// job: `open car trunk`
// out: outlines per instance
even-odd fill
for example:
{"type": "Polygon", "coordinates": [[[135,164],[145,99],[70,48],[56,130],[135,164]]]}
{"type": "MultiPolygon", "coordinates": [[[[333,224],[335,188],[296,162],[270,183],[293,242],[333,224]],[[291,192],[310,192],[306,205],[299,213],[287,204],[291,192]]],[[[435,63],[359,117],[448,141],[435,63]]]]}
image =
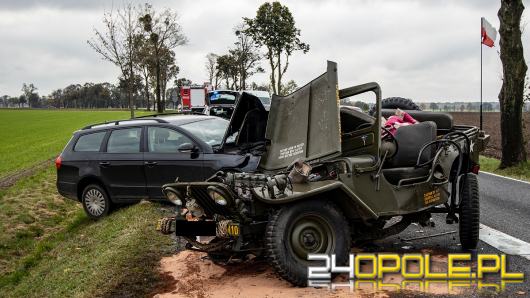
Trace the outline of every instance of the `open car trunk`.
{"type": "Polygon", "coordinates": [[[273,95],[269,112],[267,112],[257,97],[247,93],[242,94],[236,106],[223,142],[223,147],[227,150],[234,147],[239,149],[252,148],[259,144],[266,146],[259,165],[262,170],[269,171],[279,170],[288,166],[298,159],[309,161],[338,157],[341,153],[341,148],[337,70],[336,63],[328,61],[326,72],[306,85],[287,96],[281,96],[273,95]]]}

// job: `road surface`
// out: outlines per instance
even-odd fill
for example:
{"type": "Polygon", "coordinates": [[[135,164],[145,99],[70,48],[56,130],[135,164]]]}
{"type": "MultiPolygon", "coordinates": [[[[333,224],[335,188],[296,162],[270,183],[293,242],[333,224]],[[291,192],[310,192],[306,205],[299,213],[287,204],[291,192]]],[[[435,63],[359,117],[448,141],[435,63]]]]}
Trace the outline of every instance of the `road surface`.
{"type": "MultiPolygon", "coordinates": [[[[524,272],[525,278],[523,283],[515,285],[508,285],[502,296],[530,297],[530,183],[506,178],[486,173],[479,173],[480,202],[481,240],[475,253],[488,253],[499,254],[504,253],[508,255],[508,264],[511,272],[524,272]],[[511,254],[512,251],[518,251],[517,255],[511,254]],[[495,235],[487,235],[493,231],[495,235]]],[[[461,252],[458,235],[458,224],[450,225],[445,224],[445,214],[434,214],[433,219],[436,226],[432,228],[424,228],[413,224],[406,230],[398,235],[376,242],[376,250],[381,251],[418,252],[430,250],[448,253],[457,253],[461,252]],[[406,239],[454,231],[454,233],[428,238],[409,241],[404,241],[406,239]]]]}

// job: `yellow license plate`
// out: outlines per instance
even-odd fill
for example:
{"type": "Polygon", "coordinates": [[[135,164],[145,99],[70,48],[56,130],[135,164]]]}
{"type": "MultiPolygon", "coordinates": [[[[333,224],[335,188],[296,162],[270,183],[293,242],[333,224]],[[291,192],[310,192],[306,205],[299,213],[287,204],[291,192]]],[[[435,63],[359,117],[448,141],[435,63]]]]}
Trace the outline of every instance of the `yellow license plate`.
{"type": "Polygon", "coordinates": [[[230,224],[227,227],[227,234],[231,236],[239,236],[240,232],[240,229],[238,225],[230,224]]]}

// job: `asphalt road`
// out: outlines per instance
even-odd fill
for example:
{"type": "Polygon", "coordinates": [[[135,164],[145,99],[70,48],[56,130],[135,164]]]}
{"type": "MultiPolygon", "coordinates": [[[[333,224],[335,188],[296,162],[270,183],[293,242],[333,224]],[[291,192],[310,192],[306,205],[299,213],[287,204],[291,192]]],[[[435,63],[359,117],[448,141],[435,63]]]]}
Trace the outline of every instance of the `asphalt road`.
{"type": "MultiPolygon", "coordinates": [[[[530,243],[530,184],[491,175],[482,172],[479,176],[481,214],[481,223],[489,227],[524,241],[530,243]]],[[[434,214],[433,219],[436,227],[421,227],[417,225],[412,225],[400,234],[377,242],[370,250],[389,252],[423,253],[427,252],[436,254],[459,253],[463,252],[459,243],[458,224],[451,225],[445,224],[445,214],[434,214]],[[409,239],[423,236],[434,236],[422,239],[410,240],[409,239]],[[441,233],[449,234],[435,236],[441,233]]],[[[523,283],[507,286],[505,291],[499,296],[513,297],[530,297],[530,250],[525,257],[514,255],[507,255],[508,264],[510,272],[524,272],[525,278],[523,283]]],[[[500,254],[505,253],[481,240],[476,251],[470,252],[474,255],[485,253],[500,254]]],[[[494,281],[499,281],[494,277],[490,278],[494,281]]],[[[477,289],[474,294],[480,295],[477,289]]]]}

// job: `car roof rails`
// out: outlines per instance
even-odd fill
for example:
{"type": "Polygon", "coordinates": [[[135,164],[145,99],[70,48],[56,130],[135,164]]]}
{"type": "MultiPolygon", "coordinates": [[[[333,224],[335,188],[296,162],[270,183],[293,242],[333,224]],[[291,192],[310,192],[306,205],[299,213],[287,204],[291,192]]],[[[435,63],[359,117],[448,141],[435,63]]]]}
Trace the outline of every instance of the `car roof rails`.
{"type": "Polygon", "coordinates": [[[168,121],[159,118],[147,119],[141,119],[134,118],[130,119],[122,120],[117,120],[107,121],[99,123],[89,125],[82,128],[82,130],[90,129],[96,127],[94,126],[107,125],[118,125],[123,122],[138,121],[155,121],[159,123],[168,123],[168,121]]]}
{"type": "Polygon", "coordinates": [[[181,112],[170,112],[166,113],[154,114],[149,115],[137,116],[133,119],[138,119],[152,117],[156,117],[168,115],[173,115],[184,114],[181,112]]]}

